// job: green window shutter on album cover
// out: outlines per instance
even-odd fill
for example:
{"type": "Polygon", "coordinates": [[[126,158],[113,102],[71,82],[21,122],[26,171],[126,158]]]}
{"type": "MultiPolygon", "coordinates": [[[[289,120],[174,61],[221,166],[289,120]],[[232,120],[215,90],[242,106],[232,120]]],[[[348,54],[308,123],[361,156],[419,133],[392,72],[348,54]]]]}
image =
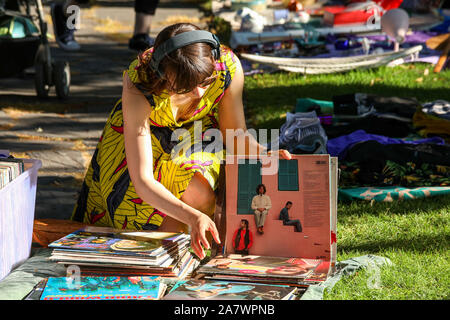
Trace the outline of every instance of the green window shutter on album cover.
{"type": "Polygon", "coordinates": [[[253,214],[253,210],[251,208],[251,203],[253,198],[256,193],[256,187],[262,183],[261,172],[261,161],[253,164],[248,162],[248,159],[245,163],[239,164],[238,171],[238,188],[237,211],[238,214],[253,214]]]}
{"type": "Polygon", "coordinates": [[[281,159],[279,160],[278,183],[278,191],[299,191],[298,168],[298,161],[294,159],[292,160],[287,160],[281,159]]]}

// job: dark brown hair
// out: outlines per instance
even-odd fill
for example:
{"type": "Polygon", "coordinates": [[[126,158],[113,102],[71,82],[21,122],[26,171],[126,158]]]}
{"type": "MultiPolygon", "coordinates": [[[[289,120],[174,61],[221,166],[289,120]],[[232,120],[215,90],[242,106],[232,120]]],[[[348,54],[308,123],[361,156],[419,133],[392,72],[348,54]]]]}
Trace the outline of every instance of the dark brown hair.
{"type": "Polygon", "coordinates": [[[263,187],[263,191],[264,189],[263,194],[267,193],[266,192],[266,188],[264,184],[259,184],[256,189],[256,192],[258,196],[259,194],[259,190],[262,186],[263,187]]]}
{"type": "MultiPolygon", "coordinates": [[[[147,51],[138,55],[139,64],[137,68],[137,73],[141,83],[141,87],[149,93],[158,95],[165,89],[176,91],[191,91],[206,79],[211,76],[215,69],[215,62],[212,56],[210,44],[205,43],[194,43],[175,50],[161,60],[160,67],[164,74],[162,79],[157,76],[152,70],[149,65],[151,57],[147,51]],[[171,83],[167,80],[167,76],[171,78],[171,83]]],[[[200,30],[200,28],[190,23],[177,23],[163,29],[158,35],[155,40],[154,48],[156,48],[170,38],[181,33],[196,30],[200,30]]]]}

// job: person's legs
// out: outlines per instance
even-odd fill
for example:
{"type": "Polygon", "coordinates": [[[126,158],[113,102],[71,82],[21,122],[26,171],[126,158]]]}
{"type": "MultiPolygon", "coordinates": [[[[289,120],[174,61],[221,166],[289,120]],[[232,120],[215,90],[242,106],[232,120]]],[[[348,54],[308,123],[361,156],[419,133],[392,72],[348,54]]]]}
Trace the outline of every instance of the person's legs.
{"type": "Polygon", "coordinates": [[[269,210],[264,210],[261,214],[260,222],[261,232],[263,232],[263,229],[266,217],[267,217],[268,211],[269,210]]]}
{"type": "Polygon", "coordinates": [[[148,14],[144,13],[136,12],[135,17],[135,23],[133,35],[142,34],[148,34],[150,33],[151,19],[152,16],[148,14]]]}
{"type": "MultiPolygon", "coordinates": [[[[76,51],[80,49],[80,45],[78,43],[75,39],[74,35],[75,29],[75,25],[68,27],[68,21],[69,17],[73,14],[73,10],[68,12],[68,8],[73,5],[78,5],[87,2],[87,0],[65,0],[61,2],[52,3],[51,8],[51,14],[53,25],[54,32],[56,41],[61,48],[68,51],[76,51]]],[[[72,22],[75,24],[75,21],[72,22]]]]}
{"type": "Polygon", "coordinates": [[[302,227],[300,221],[297,219],[293,220],[289,220],[284,223],[286,225],[294,225],[296,229],[296,232],[302,232],[302,227]]]}
{"type": "Polygon", "coordinates": [[[149,35],[150,31],[151,24],[151,20],[155,13],[159,0],[135,0],[135,21],[133,37],[129,41],[129,48],[134,50],[143,51],[152,46],[154,41],[149,35]]]}
{"type": "MultiPolygon", "coordinates": [[[[194,175],[187,188],[180,199],[187,204],[211,217],[213,215],[215,207],[215,194],[208,182],[200,173],[196,172],[194,175]]],[[[157,231],[172,232],[179,232],[181,231],[188,232],[188,226],[184,224],[172,217],[166,216],[157,231]]],[[[212,240],[210,233],[207,234],[208,241],[212,240]]]]}
{"type": "Polygon", "coordinates": [[[259,210],[255,210],[254,212],[255,224],[258,229],[260,228],[260,226],[261,212],[259,210]]]}

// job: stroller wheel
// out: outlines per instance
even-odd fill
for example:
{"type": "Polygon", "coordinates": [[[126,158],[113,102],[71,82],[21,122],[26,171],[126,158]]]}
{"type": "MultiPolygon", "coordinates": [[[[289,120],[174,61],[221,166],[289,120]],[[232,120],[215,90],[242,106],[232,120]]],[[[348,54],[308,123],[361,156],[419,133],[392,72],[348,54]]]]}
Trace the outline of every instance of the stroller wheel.
{"type": "Polygon", "coordinates": [[[68,62],[64,61],[56,61],[53,65],[53,81],[58,98],[63,99],[67,98],[69,94],[70,84],[71,79],[70,74],[70,67],[68,62]]]}
{"type": "Polygon", "coordinates": [[[43,98],[47,98],[50,89],[50,85],[47,83],[46,78],[47,80],[46,73],[46,67],[45,63],[41,62],[36,62],[35,65],[35,89],[38,97],[43,98]]]}

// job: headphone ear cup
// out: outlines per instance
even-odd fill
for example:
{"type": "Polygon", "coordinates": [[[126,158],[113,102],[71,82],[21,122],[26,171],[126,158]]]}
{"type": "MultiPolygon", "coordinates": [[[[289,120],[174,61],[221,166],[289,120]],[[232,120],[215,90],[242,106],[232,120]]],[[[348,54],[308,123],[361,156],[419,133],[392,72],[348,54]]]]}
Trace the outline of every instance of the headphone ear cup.
{"type": "Polygon", "coordinates": [[[163,76],[163,75],[159,69],[159,64],[156,63],[153,58],[150,61],[149,65],[151,70],[158,76],[156,77],[162,78],[163,76]]]}

